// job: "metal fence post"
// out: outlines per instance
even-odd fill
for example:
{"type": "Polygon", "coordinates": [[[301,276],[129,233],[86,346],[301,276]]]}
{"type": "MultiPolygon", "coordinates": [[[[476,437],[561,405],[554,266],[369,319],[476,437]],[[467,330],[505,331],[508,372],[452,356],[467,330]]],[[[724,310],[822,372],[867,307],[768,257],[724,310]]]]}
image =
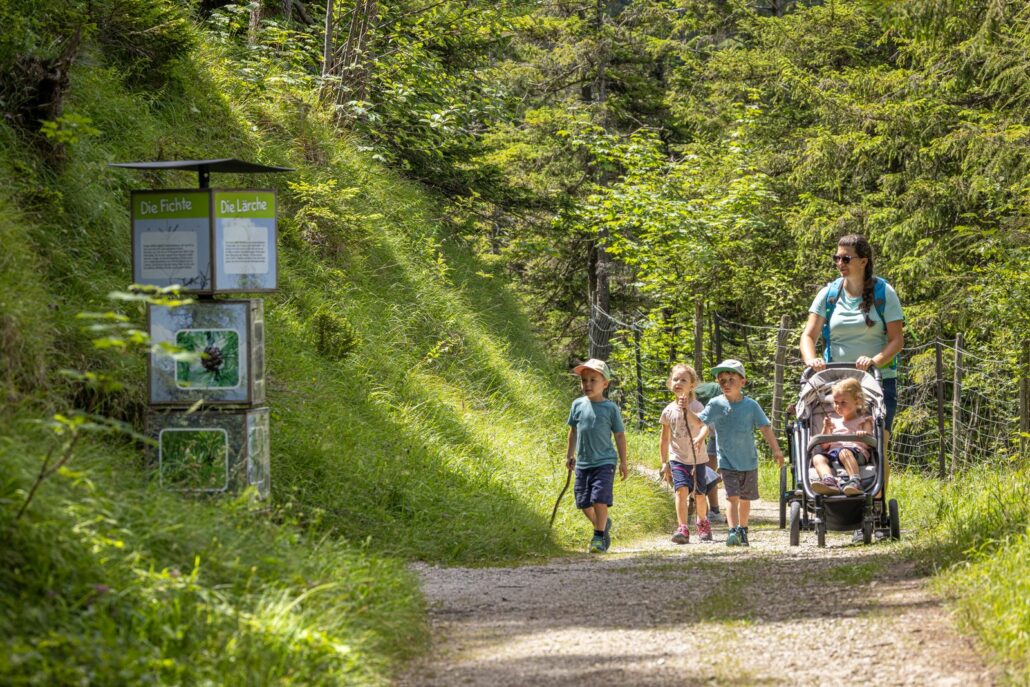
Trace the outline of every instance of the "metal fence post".
{"type": "Polygon", "coordinates": [[[784,412],[783,408],[785,367],[786,357],[786,341],[790,320],[787,315],[782,315],[776,337],[773,401],[772,406],[773,424],[774,430],[781,428],[784,412]]]}
{"type": "Polygon", "coordinates": [[[952,477],[958,470],[959,466],[959,433],[961,418],[961,393],[962,371],[962,353],[963,339],[962,334],[956,334],[955,349],[953,381],[952,414],[952,442],[951,473],[952,477]]]}
{"type": "Polygon", "coordinates": [[[945,479],[945,454],[944,431],[944,390],[943,367],[943,354],[941,340],[935,340],[936,386],[937,415],[938,435],[938,456],[939,478],[945,479]]]}
{"type": "Polygon", "coordinates": [[[639,327],[633,326],[635,357],[636,379],[637,411],[637,429],[643,429],[644,425],[644,399],[642,377],[641,346],[641,337],[639,327]]]}

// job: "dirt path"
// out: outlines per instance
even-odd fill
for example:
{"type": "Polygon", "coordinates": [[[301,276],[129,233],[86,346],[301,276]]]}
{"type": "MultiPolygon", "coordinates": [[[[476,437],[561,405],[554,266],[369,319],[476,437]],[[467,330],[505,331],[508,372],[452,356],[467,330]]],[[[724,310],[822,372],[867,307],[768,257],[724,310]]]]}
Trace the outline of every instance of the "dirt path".
{"type": "Polygon", "coordinates": [[[715,543],[677,546],[664,537],[631,544],[619,542],[616,529],[610,554],[599,556],[582,555],[533,566],[487,569],[421,567],[419,571],[429,604],[434,646],[427,657],[413,664],[397,685],[574,686],[608,683],[637,686],[716,684],[840,684],[853,679],[893,685],[983,685],[995,682],[968,639],[958,636],[944,607],[925,589],[925,581],[895,555],[896,545],[854,546],[849,535],[829,533],[826,550],[816,549],[814,533],[803,533],[801,547],[789,548],[787,533],[776,526],[776,504],[756,502],[752,513],[750,549],[725,547],[725,525],[715,527],[715,543]]]}

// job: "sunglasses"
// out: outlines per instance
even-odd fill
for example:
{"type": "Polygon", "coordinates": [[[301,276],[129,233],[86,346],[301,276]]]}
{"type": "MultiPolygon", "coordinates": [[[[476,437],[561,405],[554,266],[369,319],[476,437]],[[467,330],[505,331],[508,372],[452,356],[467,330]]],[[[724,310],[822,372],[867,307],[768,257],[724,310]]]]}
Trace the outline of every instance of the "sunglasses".
{"type": "Polygon", "coordinates": [[[845,264],[849,264],[856,257],[849,255],[833,255],[832,259],[835,264],[843,262],[845,264]]]}

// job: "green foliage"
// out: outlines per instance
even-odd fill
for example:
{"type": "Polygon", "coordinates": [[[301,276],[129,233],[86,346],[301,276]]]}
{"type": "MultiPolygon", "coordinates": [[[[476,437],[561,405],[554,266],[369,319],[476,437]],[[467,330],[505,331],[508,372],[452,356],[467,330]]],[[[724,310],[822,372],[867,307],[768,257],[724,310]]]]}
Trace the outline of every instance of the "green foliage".
{"type": "Polygon", "coordinates": [[[187,55],[196,42],[196,36],[192,22],[182,5],[172,0],[106,0],[100,3],[87,3],[90,22],[96,25],[96,39],[107,57],[126,75],[131,84],[158,87],[166,80],[170,63],[187,55]]]}
{"type": "Polygon", "coordinates": [[[327,307],[317,312],[312,321],[317,349],[320,355],[330,360],[342,360],[359,345],[359,337],[357,332],[347,319],[327,307]]]}

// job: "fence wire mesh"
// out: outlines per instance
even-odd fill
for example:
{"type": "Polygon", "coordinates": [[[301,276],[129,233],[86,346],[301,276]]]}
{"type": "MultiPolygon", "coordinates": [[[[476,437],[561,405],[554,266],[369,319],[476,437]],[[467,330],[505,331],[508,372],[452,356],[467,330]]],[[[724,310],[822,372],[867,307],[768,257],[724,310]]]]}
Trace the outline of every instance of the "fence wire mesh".
{"type": "MultiPolygon", "coordinates": [[[[1020,404],[1020,379],[1025,375],[1018,351],[989,351],[967,348],[957,339],[924,342],[904,348],[900,356],[898,383],[898,409],[889,446],[891,465],[941,474],[985,463],[1006,463],[1022,451],[1020,440],[1021,415],[1028,411],[1020,404]]],[[[594,308],[591,329],[591,351],[604,351],[616,378],[610,396],[621,406],[627,425],[656,429],[662,409],[674,399],[666,384],[670,366],[683,362],[694,365],[693,331],[680,332],[678,336],[657,335],[665,324],[648,317],[617,317],[594,308]],[[680,342],[679,346],[669,344],[670,338],[680,342]]],[[[705,318],[701,378],[710,382],[709,368],[720,359],[734,358],[744,363],[748,378],[746,392],[760,403],[774,423],[778,435],[783,438],[786,423],[793,419],[788,410],[796,399],[804,366],[798,349],[803,325],[788,326],[743,324],[716,315],[705,318]],[[775,385],[779,366],[782,388],[775,385]],[[774,406],[782,411],[774,417],[774,406]]]]}

